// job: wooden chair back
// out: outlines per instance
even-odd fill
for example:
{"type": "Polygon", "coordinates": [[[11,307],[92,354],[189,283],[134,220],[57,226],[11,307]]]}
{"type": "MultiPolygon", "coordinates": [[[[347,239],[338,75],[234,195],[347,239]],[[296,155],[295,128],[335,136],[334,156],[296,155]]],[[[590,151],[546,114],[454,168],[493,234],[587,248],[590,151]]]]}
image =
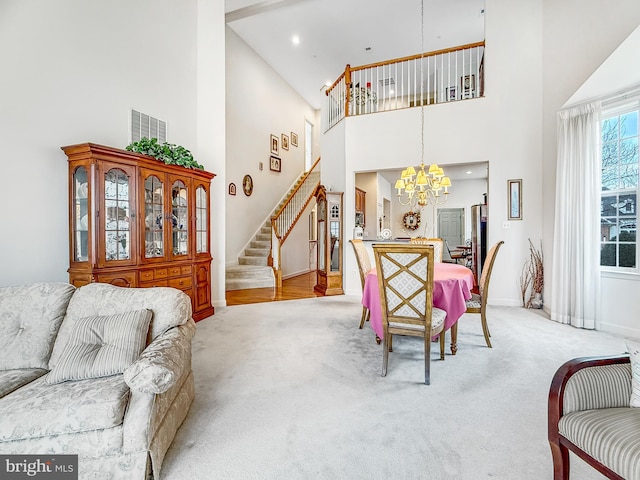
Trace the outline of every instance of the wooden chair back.
{"type": "Polygon", "coordinates": [[[484,265],[483,266],[479,283],[479,290],[481,298],[482,307],[484,308],[488,294],[489,283],[494,263],[498,252],[500,248],[504,243],[504,241],[499,241],[492,246],[487,254],[484,265]]]}
{"type": "Polygon", "coordinates": [[[367,275],[372,268],[371,260],[368,252],[364,244],[362,239],[353,239],[349,241],[353,247],[357,262],[360,276],[361,286],[364,290],[365,280],[367,275]]]}

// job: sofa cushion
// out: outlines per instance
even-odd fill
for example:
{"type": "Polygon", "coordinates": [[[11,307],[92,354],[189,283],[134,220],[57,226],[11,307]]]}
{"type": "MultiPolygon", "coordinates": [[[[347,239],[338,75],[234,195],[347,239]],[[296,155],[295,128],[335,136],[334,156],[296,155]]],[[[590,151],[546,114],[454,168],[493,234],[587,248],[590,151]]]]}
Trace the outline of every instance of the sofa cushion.
{"type": "Polygon", "coordinates": [[[61,354],[60,360],[45,378],[45,383],[52,384],[70,380],[78,380],[108,376],[121,373],[135,361],[146,346],[146,341],[152,314],[150,310],[144,309],[114,315],[86,317],[77,321],[74,326],[69,340],[61,354]]]}
{"type": "Polygon", "coordinates": [[[36,368],[48,368],[48,363],[54,342],[67,308],[70,299],[75,290],[74,286],[64,283],[52,282],[0,288],[0,330],[2,334],[0,338],[0,370],[6,370],[36,368]]]}
{"type": "Polygon", "coordinates": [[[47,373],[47,370],[43,369],[15,369],[13,370],[6,370],[0,371],[0,398],[29,383],[39,377],[47,373]]]}
{"type": "Polygon", "coordinates": [[[100,283],[93,283],[78,288],[71,299],[62,325],[55,341],[48,368],[52,369],[58,361],[61,353],[69,339],[71,331],[75,322],[82,318],[97,315],[113,314],[142,309],[149,309],[153,311],[153,316],[149,333],[148,343],[162,333],[175,326],[185,324],[192,317],[191,302],[189,296],[180,290],[168,287],[142,288],[126,288],[100,283]]]}
{"type": "Polygon", "coordinates": [[[580,411],[571,413],[562,417],[558,426],[560,434],[569,440],[597,460],[607,466],[622,477],[628,479],[640,479],[640,409],[625,407],[580,411]]]}
{"type": "Polygon", "coordinates": [[[0,441],[9,441],[104,429],[114,427],[122,424],[130,392],[121,374],[113,376],[48,385],[42,377],[16,390],[10,395],[0,398],[0,441]]]}

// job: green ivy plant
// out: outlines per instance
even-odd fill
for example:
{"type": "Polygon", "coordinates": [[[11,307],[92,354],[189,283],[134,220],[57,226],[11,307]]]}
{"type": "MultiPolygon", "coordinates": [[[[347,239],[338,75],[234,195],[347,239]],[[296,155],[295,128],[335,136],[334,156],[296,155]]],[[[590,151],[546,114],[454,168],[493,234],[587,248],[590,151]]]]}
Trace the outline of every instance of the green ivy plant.
{"type": "Polygon", "coordinates": [[[133,142],[126,147],[126,150],[144,154],[151,156],[167,164],[181,166],[187,168],[204,170],[204,167],[195,161],[191,152],[185,148],[181,146],[164,142],[165,143],[159,144],[157,138],[152,138],[143,137],[138,142],[133,142]]]}

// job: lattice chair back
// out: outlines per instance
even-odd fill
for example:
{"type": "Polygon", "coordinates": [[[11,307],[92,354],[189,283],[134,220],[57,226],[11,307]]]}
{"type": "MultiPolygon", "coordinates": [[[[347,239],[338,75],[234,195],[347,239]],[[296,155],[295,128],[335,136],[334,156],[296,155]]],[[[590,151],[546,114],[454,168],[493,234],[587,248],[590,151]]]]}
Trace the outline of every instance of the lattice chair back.
{"type": "MultiPolygon", "coordinates": [[[[419,336],[424,338],[425,368],[425,384],[430,384],[430,369],[431,337],[439,334],[443,331],[446,312],[433,307],[433,265],[434,249],[432,245],[409,244],[399,245],[381,244],[373,246],[381,303],[384,337],[382,377],[386,375],[388,363],[388,354],[393,334],[402,335],[419,336]]],[[[441,335],[441,359],[443,356],[444,335],[441,335]]]]}
{"type": "Polygon", "coordinates": [[[419,244],[432,245],[434,248],[434,262],[442,264],[443,260],[444,240],[437,238],[415,237],[410,238],[410,244],[419,244]]]}

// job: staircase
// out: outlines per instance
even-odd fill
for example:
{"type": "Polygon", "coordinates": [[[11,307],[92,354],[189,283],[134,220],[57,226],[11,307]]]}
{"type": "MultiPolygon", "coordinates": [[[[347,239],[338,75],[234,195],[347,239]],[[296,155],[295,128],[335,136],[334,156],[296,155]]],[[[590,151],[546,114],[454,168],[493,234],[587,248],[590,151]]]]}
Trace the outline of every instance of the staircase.
{"type": "Polygon", "coordinates": [[[275,283],[275,279],[272,267],[268,265],[268,260],[271,247],[271,226],[270,222],[266,222],[250,243],[248,248],[245,249],[244,254],[238,257],[238,265],[230,265],[226,267],[226,290],[235,290],[255,288],[274,287],[275,283]]]}
{"type": "MultiPolygon", "coordinates": [[[[269,265],[271,251],[272,231],[271,221],[267,221],[246,248],[243,255],[238,256],[238,265],[227,265],[226,270],[226,290],[236,290],[256,288],[273,288],[277,285],[273,267],[269,265]]],[[[319,171],[313,171],[318,164],[318,160],[309,172],[302,174],[279,205],[273,210],[272,215],[280,213],[287,207],[297,203],[294,210],[299,210],[295,218],[288,222],[294,224],[300,214],[304,209],[307,203],[291,202],[299,197],[304,185],[309,192],[319,184],[320,176],[319,171]]],[[[281,227],[288,234],[292,224],[285,228],[281,227]]]]}

